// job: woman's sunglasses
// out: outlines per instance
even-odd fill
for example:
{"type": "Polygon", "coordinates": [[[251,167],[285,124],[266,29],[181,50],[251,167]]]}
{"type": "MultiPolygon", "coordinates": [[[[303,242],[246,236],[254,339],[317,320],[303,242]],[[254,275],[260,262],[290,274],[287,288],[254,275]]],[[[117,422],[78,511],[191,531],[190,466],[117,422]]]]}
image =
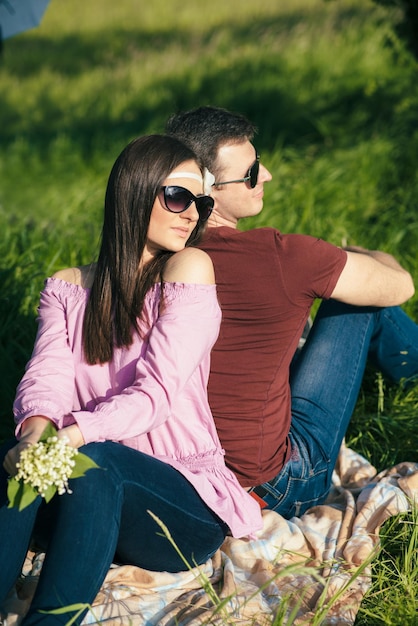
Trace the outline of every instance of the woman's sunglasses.
{"type": "Polygon", "coordinates": [[[190,191],[183,187],[169,185],[171,186],[162,186],[158,195],[160,201],[168,211],[175,213],[180,213],[186,211],[190,206],[194,202],[199,215],[199,221],[204,222],[208,219],[212,212],[214,204],[214,201],[212,197],[205,195],[193,195],[190,191]]]}
{"type": "Polygon", "coordinates": [[[257,184],[258,180],[260,161],[260,157],[258,153],[256,153],[256,159],[249,169],[246,176],[244,178],[238,179],[222,182],[215,182],[214,186],[226,185],[231,183],[248,182],[251,189],[255,188],[257,184]]]}

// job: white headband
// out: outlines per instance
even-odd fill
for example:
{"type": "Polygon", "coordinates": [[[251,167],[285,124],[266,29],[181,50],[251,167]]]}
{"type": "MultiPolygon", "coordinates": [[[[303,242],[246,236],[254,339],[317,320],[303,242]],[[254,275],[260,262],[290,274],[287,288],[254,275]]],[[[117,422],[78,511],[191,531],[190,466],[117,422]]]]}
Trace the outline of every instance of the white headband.
{"type": "Polygon", "coordinates": [[[202,176],[195,173],[187,172],[176,172],[171,174],[167,177],[168,179],[175,178],[190,178],[196,180],[201,183],[203,184],[203,180],[202,176]]]}
{"type": "Polygon", "coordinates": [[[190,178],[198,181],[203,184],[204,192],[206,195],[210,195],[212,187],[215,181],[213,174],[206,168],[204,170],[204,174],[203,178],[199,175],[195,173],[189,172],[176,172],[171,174],[167,177],[168,179],[173,178],[190,178]]]}

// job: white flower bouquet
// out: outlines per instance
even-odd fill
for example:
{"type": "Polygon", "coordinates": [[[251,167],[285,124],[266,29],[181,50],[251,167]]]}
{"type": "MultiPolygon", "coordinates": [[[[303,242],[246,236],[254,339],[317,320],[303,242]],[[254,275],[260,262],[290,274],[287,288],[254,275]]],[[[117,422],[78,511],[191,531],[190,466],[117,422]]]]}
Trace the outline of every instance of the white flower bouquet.
{"type": "Polygon", "coordinates": [[[56,434],[56,430],[52,423],[48,423],[38,443],[30,445],[21,452],[19,461],[16,465],[18,470],[17,474],[9,479],[7,492],[9,501],[8,507],[18,507],[20,511],[32,503],[39,494],[48,503],[55,494],[71,493],[68,483],[69,479],[83,476],[87,470],[98,467],[96,463],[87,456],[68,444],[65,439],[59,439],[56,434]]]}

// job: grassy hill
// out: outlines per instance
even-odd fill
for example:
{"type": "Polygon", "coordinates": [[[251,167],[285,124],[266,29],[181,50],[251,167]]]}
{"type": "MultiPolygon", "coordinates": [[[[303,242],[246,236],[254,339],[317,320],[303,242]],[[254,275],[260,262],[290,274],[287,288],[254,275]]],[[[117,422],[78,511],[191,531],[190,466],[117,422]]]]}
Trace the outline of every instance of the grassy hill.
{"type": "MultiPolygon", "coordinates": [[[[97,251],[105,186],[110,168],[123,146],[138,134],[163,131],[166,118],[174,111],[210,103],[245,113],[260,127],[255,143],[274,179],[265,187],[265,210],[244,224],[243,228],[270,225],[284,231],[309,233],[337,243],[382,249],[395,255],[418,281],[417,235],[418,231],[418,98],[417,61],[393,29],[399,15],[394,8],[379,6],[370,0],[229,0],[214,0],[206,4],[183,0],[153,0],[152,4],[129,0],[51,1],[41,26],[4,42],[0,68],[0,439],[12,433],[11,407],[16,386],[32,348],[39,291],[47,275],[63,267],[91,262],[97,251]]],[[[418,445],[418,391],[388,386],[370,370],[367,374],[347,441],[381,469],[403,460],[416,460],[418,445]]],[[[416,624],[417,537],[400,535],[399,525],[389,528],[386,556],[403,574],[391,579],[382,559],[376,571],[375,587],[359,613],[357,624],[416,624]],[[405,562],[406,546],[416,556],[405,562]]],[[[403,308],[418,320],[418,296],[413,297],[403,308]]]]}

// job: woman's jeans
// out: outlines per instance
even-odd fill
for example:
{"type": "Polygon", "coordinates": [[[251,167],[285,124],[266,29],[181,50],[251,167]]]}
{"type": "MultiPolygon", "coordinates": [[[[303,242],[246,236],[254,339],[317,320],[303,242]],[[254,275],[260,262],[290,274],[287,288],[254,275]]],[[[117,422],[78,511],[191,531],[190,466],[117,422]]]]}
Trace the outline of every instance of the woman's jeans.
{"type": "Polygon", "coordinates": [[[268,506],[287,518],[304,513],[309,507],[324,502],[329,491],[338,454],[357,400],[367,360],[371,362],[386,378],[395,381],[418,377],[418,326],[398,307],[383,308],[355,307],[331,300],[322,302],[306,342],[299,355],[295,360],[291,372],[292,416],[290,439],[292,450],[290,460],[275,478],[263,484],[260,493],[268,506]]]}
{"type": "MultiPolygon", "coordinates": [[[[47,551],[33,603],[23,625],[45,624],[49,626],[68,623],[74,613],[68,612],[63,615],[41,615],[38,610],[46,611],[79,603],[91,604],[96,596],[112,562],[131,564],[155,571],[185,571],[186,566],[157,523],[147,511],[154,513],[167,527],[182,554],[192,566],[206,562],[221,545],[228,529],[206,505],[191,485],[177,470],[149,456],[117,443],[106,442],[89,444],[79,449],[94,460],[101,469],[91,469],[82,477],[70,481],[71,494],[56,495],[47,506],[39,497],[28,507],[19,512],[16,508],[7,509],[6,496],[7,477],[4,468],[0,469],[0,549],[2,566],[0,570],[0,606],[20,573],[32,536],[40,547],[47,551]]],[[[0,458],[4,459],[5,451],[17,442],[10,442],[0,453],[0,458]]]]}

